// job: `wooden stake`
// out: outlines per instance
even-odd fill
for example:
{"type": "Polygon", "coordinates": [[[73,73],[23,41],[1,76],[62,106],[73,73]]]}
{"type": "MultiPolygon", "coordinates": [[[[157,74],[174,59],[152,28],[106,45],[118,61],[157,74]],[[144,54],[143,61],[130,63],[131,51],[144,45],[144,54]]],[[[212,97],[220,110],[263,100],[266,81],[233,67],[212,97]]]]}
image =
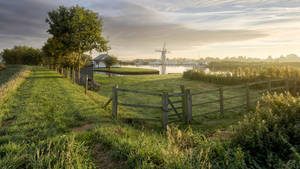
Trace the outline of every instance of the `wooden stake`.
{"type": "Polygon", "coordinates": [[[162,116],[162,125],[165,130],[167,129],[168,121],[168,93],[166,92],[164,92],[162,96],[162,107],[163,111],[162,116]]]}
{"type": "Polygon", "coordinates": [[[223,88],[221,88],[223,87],[219,88],[220,103],[220,112],[223,117],[224,115],[224,106],[223,93],[223,88]]]}
{"type": "Polygon", "coordinates": [[[289,79],[286,79],[285,82],[285,87],[287,92],[289,92],[289,79]]]}
{"type": "Polygon", "coordinates": [[[186,102],[187,100],[186,105],[187,109],[186,116],[186,123],[189,124],[191,123],[192,113],[192,97],[190,93],[190,89],[186,89],[186,102]]]}
{"type": "Polygon", "coordinates": [[[118,108],[118,85],[114,85],[116,86],[113,86],[112,91],[112,117],[115,119],[117,119],[117,116],[118,112],[117,114],[118,108]]]}
{"type": "Polygon", "coordinates": [[[85,82],[85,96],[87,94],[88,86],[88,75],[86,75],[85,82]]]}
{"type": "Polygon", "coordinates": [[[251,112],[250,111],[250,92],[248,82],[246,85],[246,99],[247,113],[251,112]]]}

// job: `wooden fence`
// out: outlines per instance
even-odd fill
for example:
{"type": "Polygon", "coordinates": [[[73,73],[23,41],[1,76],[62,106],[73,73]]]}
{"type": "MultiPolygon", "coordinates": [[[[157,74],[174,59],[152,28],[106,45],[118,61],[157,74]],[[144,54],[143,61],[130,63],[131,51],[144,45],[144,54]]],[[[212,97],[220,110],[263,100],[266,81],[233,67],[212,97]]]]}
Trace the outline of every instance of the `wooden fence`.
{"type": "Polygon", "coordinates": [[[148,109],[155,109],[160,110],[161,114],[160,118],[141,118],[138,120],[153,121],[160,121],[163,128],[166,128],[168,124],[178,122],[183,122],[187,124],[191,124],[192,120],[200,117],[204,117],[210,114],[214,114],[218,113],[222,116],[224,116],[224,112],[235,109],[242,108],[247,112],[250,112],[251,108],[254,107],[259,99],[251,99],[251,94],[255,92],[260,94],[268,92],[276,91],[281,92],[288,91],[296,93],[298,89],[298,84],[299,82],[295,79],[279,79],[275,80],[272,80],[250,83],[243,85],[227,87],[223,87],[207,90],[198,91],[184,88],[184,86],[180,86],[182,92],[171,94],[167,92],[157,93],[143,91],[139,91],[119,88],[118,85],[113,86],[112,91],[112,97],[104,106],[106,107],[112,101],[112,117],[116,119],[118,118],[118,107],[122,106],[148,109]],[[120,92],[134,93],[141,95],[149,95],[157,97],[161,99],[161,104],[159,105],[135,104],[131,104],[119,101],[120,92]],[[203,102],[195,102],[195,97],[201,97],[205,94],[214,92],[218,94],[218,99],[210,100],[203,102]],[[193,113],[193,108],[200,107],[200,108],[205,105],[211,104],[213,103],[219,105],[217,110],[204,112],[204,111],[199,110],[199,113],[193,113]],[[229,107],[225,107],[226,105],[223,101],[229,101],[237,98],[244,98],[245,101],[240,103],[240,104],[229,107]],[[227,97],[224,93],[228,90],[232,90],[234,89],[238,89],[245,92],[240,92],[241,94],[234,96],[227,97]],[[261,90],[255,90],[258,88],[264,88],[261,90]],[[177,100],[171,100],[171,98],[177,98],[177,100]]]}

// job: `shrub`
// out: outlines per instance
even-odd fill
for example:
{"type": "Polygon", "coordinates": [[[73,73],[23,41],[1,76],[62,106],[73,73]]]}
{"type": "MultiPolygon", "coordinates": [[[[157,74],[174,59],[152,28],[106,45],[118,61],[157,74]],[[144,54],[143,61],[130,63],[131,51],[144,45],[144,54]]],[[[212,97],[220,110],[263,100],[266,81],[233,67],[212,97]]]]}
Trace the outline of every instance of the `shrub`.
{"type": "Polygon", "coordinates": [[[263,97],[263,100],[268,106],[259,106],[254,114],[249,114],[240,122],[236,128],[236,133],[233,137],[232,142],[232,147],[241,147],[244,152],[247,152],[247,165],[251,168],[295,168],[299,167],[300,158],[299,154],[300,146],[300,129],[299,125],[300,115],[300,99],[293,97],[287,93],[287,95],[268,95],[263,97]]]}
{"type": "Polygon", "coordinates": [[[35,49],[31,47],[25,46],[15,46],[14,48],[10,49],[4,49],[1,53],[2,57],[6,64],[20,64],[33,65],[37,65],[41,63],[42,59],[42,53],[40,49],[35,49]]]}
{"type": "Polygon", "coordinates": [[[6,66],[4,64],[0,64],[0,71],[6,69],[6,66]]]}

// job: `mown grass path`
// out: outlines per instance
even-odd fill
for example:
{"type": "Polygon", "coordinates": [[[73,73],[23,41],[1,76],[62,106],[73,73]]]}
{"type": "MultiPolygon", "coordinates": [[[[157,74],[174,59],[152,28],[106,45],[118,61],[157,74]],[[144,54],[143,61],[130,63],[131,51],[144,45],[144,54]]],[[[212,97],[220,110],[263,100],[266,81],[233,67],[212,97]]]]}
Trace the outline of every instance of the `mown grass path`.
{"type": "MultiPolygon", "coordinates": [[[[101,98],[98,97],[99,103],[95,103],[94,101],[84,94],[84,89],[77,85],[73,85],[69,80],[64,78],[53,71],[50,71],[40,67],[33,67],[30,75],[21,85],[18,89],[10,94],[3,104],[0,104],[0,114],[3,115],[3,119],[0,130],[0,162],[0,166],[11,165],[17,168],[27,167],[31,165],[26,159],[14,161],[13,154],[16,158],[20,152],[27,153],[29,159],[34,158],[34,152],[30,152],[30,145],[35,144],[39,144],[44,141],[54,139],[59,136],[71,133],[72,129],[78,127],[88,124],[97,124],[99,115],[105,113],[103,109],[101,109],[101,98]],[[12,148],[11,144],[14,144],[16,148],[12,148]]],[[[93,125],[89,125],[86,129],[94,127],[93,125]]]]}

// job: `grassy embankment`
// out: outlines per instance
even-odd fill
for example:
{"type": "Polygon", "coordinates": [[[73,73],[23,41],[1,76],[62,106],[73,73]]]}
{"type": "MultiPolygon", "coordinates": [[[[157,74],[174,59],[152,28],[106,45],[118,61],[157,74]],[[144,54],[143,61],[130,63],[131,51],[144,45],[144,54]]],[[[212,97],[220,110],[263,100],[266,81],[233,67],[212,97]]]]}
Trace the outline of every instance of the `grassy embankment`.
{"type": "Polygon", "coordinates": [[[107,72],[121,74],[131,74],[135,75],[142,74],[159,74],[159,71],[154,69],[135,68],[122,67],[118,68],[109,68],[111,69],[105,68],[98,68],[94,70],[102,72],[107,72]]]}
{"type": "Polygon", "coordinates": [[[10,90],[13,90],[17,88],[24,80],[24,78],[28,76],[29,72],[29,68],[28,66],[18,65],[8,65],[1,71],[0,72],[0,101],[8,94],[10,90]]]}
{"type": "MultiPolygon", "coordinates": [[[[111,120],[110,113],[100,108],[106,98],[89,91],[86,97],[82,87],[75,85],[55,72],[41,68],[33,67],[30,75],[18,89],[6,97],[6,102],[0,105],[0,114],[4,115],[0,131],[0,168],[119,168],[224,168],[246,168],[246,161],[249,168],[254,161],[256,166],[265,163],[265,157],[259,158],[258,164],[252,158],[249,165],[248,156],[241,147],[247,152],[246,144],[238,145],[245,142],[242,137],[236,136],[233,146],[227,141],[219,142],[211,139],[207,140],[202,135],[190,131],[184,132],[174,129],[168,130],[166,135],[138,125],[131,125],[111,120]]],[[[241,124],[239,134],[248,134],[247,138],[261,138],[266,136],[265,127],[257,129],[253,128],[254,132],[244,131],[250,128],[241,124]],[[261,134],[257,137],[251,134],[261,134]]],[[[286,102],[286,106],[298,103],[290,99],[278,98],[286,102]]],[[[262,144],[261,140],[253,141],[252,146],[262,144]]],[[[294,165],[294,161],[288,161],[287,165],[294,165]]],[[[279,124],[283,124],[280,119],[276,118],[279,124]]],[[[270,142],[265,142],[266,146],[270,147],[270,142]]],[[[286,160],[280,162],[281,165],[285,165],[286,160]]],[[[253,127],[262,126],[253,123],[253,127]]],[[[272,116],[264,114],[263,118],[272,116]]],[[[278,126],[277,122],[273,120],[274,125],[278,126]]],[[[291,152],[286,151],[284,157],[291,152]]],[[[270,137],[277,136],[271,133],[270,137]]],[[[294,116],[288,116],[294,120],[294,116]]],[[[285,133],[281,129],[279,133],[285,133]]],[[[268,164],[273,165],[270,161],[269,159],[268,164]]],[[[252,148],[253,152],[258,149],[252,148]]],[[[285,107],[279,105],[286,111],[285,107]]],[[[287,132],[296,131],[292,129],[287,132]]],[[[270,149],[264,152],[273,151],[270,149]]],[[[284,135],[285,142],[287,137],[284,135]]]]}
{"type": "MultiPolygon", "coordinates": [[[[119,88],[129,89],[141,91],[145,91],[157,93],[161,93],[165,91],[171,94],[181,92],[180,85],[184,85],[187,88],[191,89],[192,93],[197,91],[213,89],[220,87],[220,85],[192,80],[184,79],[181,74],[161,75],[121,76],[108,78],[106,75],[95,74],[96,81],[102,85],[98,93],[106,97],[111,97],[112,87],[114,84],[118,84],[119,88]]],[[[221,117],[220,113],[216,113],[208,116],[206,119],[200,118],[193,120],[195,124],[194,127],[198,129],[202,129],[206,131],[213,131],[217,129],[226,128],[230,125],[235,123],[242,118],[243,114],[240,113],[242,109],[238,109],[231,111],[225,111],[224,117],[221,117]]],[[[137,104],[161,106],[161,98],[158,96],[153,96],[141,95],[134,93],[119,92],[119,96],[118,98],[120,102],[132,104],[137,104]]],[[[126,118],[130,118],[134,117],[141,118],[159,118],[161,115],[161,110],[155,109],[131,108],[126,108],[127,111],[126,118]]],[[[193,104],[206,102],[219,99],[219,92],[217,91],[210,93],[206,93],[199,95],[193,97],[193,104]]],[[[216,110],[219,110],[219,103],[212,103],[193,108],[193,114],[195,115],[216,110]]],[[[245,103],[245,97],[241,97],[233,100],[224,100],[224,109],[245,103]]],[[[240,89],[224,90],[224,98],[234,97],[232,96],[242,95],[246,92],[245,87],[240,89]]],[[[258,95],[255,90],[251,90],[251,99],[254,100],[258,95]]],[[[175,97],[170,99],[173,101],[180,100],[181,98],[175,97]]],[[[178,108],[179,113],[183,111],[178,108]]],[[[181,106],[179,103],[175,107],[181,106]]]]}

